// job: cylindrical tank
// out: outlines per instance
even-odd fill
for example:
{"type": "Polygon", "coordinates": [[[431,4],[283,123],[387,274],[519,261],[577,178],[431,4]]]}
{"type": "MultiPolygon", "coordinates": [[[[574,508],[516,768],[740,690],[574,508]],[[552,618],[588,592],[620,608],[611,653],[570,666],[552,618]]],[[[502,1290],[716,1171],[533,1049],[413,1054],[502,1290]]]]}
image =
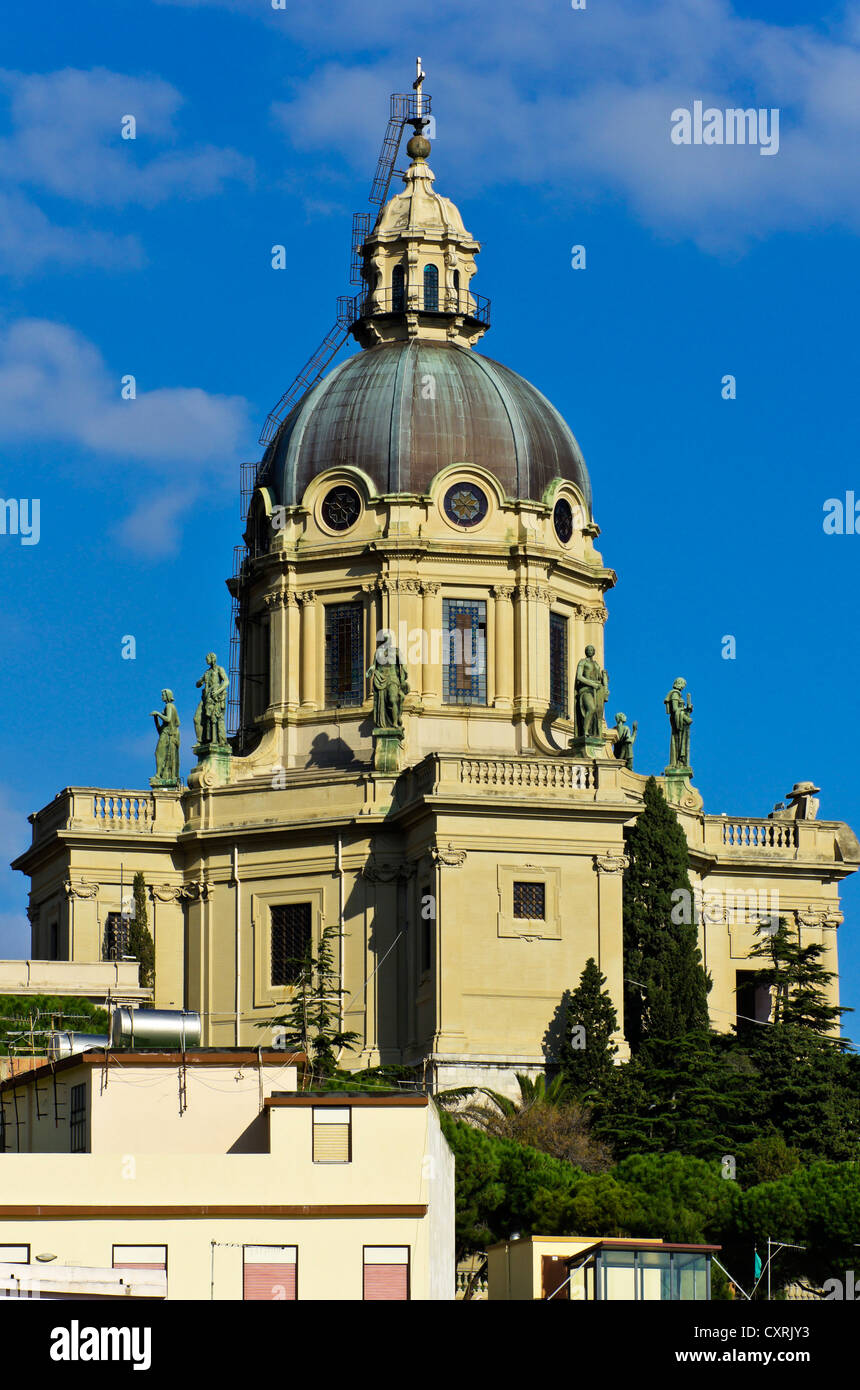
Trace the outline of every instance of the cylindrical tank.
{"type": "Polygon", "coordinates": [[[199,1047],[201,1038],[201,1019],[199,1013],[179,1010],[156,1010],[121,1007],[114,1011],[112,1022],[111,1045],[117,1049],[148,1048],[183,1049],[199,1047]]]}
{"type": "Polygon", "coordinates": [[[107,1035],[82,1033],[63,1031],[56,1031],[51,1033],[49,1041],[49,1056],[55,1061],[84,1051],[88,1049],[107,1049],[110,1041],[107,1035]]]}

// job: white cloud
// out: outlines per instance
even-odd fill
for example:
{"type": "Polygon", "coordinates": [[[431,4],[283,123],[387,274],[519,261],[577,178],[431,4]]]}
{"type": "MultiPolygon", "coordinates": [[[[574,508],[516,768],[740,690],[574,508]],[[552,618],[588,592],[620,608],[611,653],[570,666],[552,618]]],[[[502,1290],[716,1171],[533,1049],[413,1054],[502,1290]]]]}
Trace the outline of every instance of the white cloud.
{"type": "Polygon", "coordinates": [[[15,322],[0,332],[0,438],[6,442],[44,440],[72,444],[88,452],[88,477],[115,476],[115,460],[134,460],[155,486],[169,489],[143,501],[138,509],[118,522],[125,541],[151,553],[164,553],[177,545],[181,518],[205,493],[223,493],[234,487],[240,446],[250,431],[248,403],[242,397],[211,394],[197,387],[148,388],[139,380],[135,400],[120,399],[122,370],[109,370],[97,348],[81,334],[64,325],[47,320],[29,319],[15,322]],[[182,463],[181,481],[176,482],[175,464],[182,463]]]}
{"type": "Polygon", "coordinates": [[[251,178],[252,163],[234,150],[207,145],[154,152],[155,147],[176,143],[175,119],[184,99],[174,86],[158,78],[138,78],[101,69],[87,71],[68,69],[42,75],[0,70],[0,88],[9,96],[13,133],[0,141],[0,173],[8,179],[86,204],[119,207],[135,204],[152,207],[170,197],[197,198],[220,192],[229,180],[251,178]],[[121,138],[122,118],[130,115],[136,120],[136,140],[121,138]]]}
{"type": "MultiPolygon", "coordinates": [[[[860,230],[860,185],[854,175],[860,153],[860,8],[852,4],[840,29],[773,23],[740,17],[725,0],[661,0],[646,8],[635,0],[575,12],[550,0],[533,0],[516,14],[492,0],[473,0],[472,4],[434,6],[432,39],[416,35],[428,74],[438,135],[432,162],[441,179],[469,186],[532,185],[568,205],[597,196],[623,197],[637,218],[659,233],[692,238],[705,249],[740,249],[752,239],[779,231],[839,226],[860,230]],[[697,100],[724,110],[734,106],[780,109],[780,153],[767,159],[752,147],[674,146],[669,139],[672,110],[697,100]]],[[[403,48],[409,28],[394,27],[401,8],[386,0],[358,10],[341,0],[332,0],[312,31],[306,9],[284,18],[284,29],[324,54],[338,51],[272,109],[287,139],[298,149],[324,153],[326,167],[348,164],[353,173],[371,173],[387,113],[387,93],[409,88],[410,67],[403,48]],[[368,64],[364,54],[376,43],[385,53],[368,64]]]]}

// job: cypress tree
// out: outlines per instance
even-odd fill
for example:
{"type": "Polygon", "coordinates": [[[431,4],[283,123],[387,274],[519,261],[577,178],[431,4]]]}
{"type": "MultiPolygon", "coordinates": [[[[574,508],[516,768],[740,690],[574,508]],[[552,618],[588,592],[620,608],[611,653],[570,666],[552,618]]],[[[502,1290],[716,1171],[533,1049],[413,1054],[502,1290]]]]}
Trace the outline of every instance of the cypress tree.
{"type": "Polygon", "coordinates": [[[155,952],[153,940],[148,928],[146,898],[146,887],[143,873],[139,871],[134,874],[133,890],[134,914],[129,924],[128,941],[128,952],[139,961],[139,979],[142,986],[155,987],[155,952]]]}
{"type": "Polygon", "coordinates": [[[317,956],[313,954],[310,943],[304,956],[290,959],[289,964],[295,967],[294,991],[285,1013],[269,1020],[268,1024],[284,1027],[284,1045],[298,1048],[308,1056],[313,1077],[322,1079],[334,1077],[337,1071],[337,1053],[359,1041],[359,1033],[339,1029],[340,1000],[346,993],[340,982],[340,974],[334,958],[334,941],[339,933],[338,925],[332,924],[322,930],[317,956]]]}
{"type": "Polygon", "coordinates": [[[708,1030],[707,991],[710,986],[702,967],[693,917],[687,842],[673,810],[669,807],[655,779],[649,776],[644,793],[644,809],[628,834],[627,845],[630,863],[625,875],[623,908],[625,996],[625,1033],[635,1052],[647,1038],[668,1039],[708,1030]]]}
{"type": "Polygon", "coordinates": [[[565,1017],[563,1040],[559,1052],[559,1062],[567,1090],[579,1097],[600,1088],[612,1075],[617,1047],[612,1039],[617,1027],[617,1015],[606,987],[606,980],[593,958],[589,958],[582,972],[579,984],[570,997],[565,1017]]]}

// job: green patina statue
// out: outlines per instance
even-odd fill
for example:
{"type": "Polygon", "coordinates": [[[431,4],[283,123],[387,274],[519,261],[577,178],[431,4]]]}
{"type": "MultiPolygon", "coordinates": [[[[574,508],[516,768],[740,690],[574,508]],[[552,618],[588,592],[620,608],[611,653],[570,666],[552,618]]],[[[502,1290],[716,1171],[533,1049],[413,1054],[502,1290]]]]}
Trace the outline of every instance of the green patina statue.
{"type": "Polygon", "coordinates": [[[391,632],[382,631],[377,638],[377,648],[373,664],[366,672],[366,677],[370,678],[373,697],[373,711],[374,731],[402,731],[402,710],[404,698],[409,692],[408,673],[399,651],[393,644],[391,632]]]}
{"type": "Polygon", "coordinates": [[[206,656],[207,669],[196,683],[197,688],[202,687],[202,696],[194,716],[194,722],[198,745],[203,747],[228,748],[226,734],[226,707],[229,681],[224,668],[218,665],[216,653],[210,652],[206,656]]]}
{"type": "Polygon", "coordinates": [[[593,644],[585,647],[585,655],[577,665],[575,680],[575,707],[577,735],[581,737],[600,738],[603,732],[604,707],[609,695],[608,673],[594,660],[595,650],[593,644]]]}
{"type": "Polygon", "coordinates": [[[638,723],[634,720],[632,728],[626,724],[626,713],[616,713],[616,739],[613,750],[616,758],[630,770],[633,771],[633,747],[637,735],[638,723]]]}
{"type": "Polygon", "coordinates": [[[693,707],[689,691],[685,697],[686,681],[682,678],[677,678],[664,701],[670,721],[671,733],[669,769],[680,768],[690,770],[690,730],[693,707]]]}
{"type": "Polygon", "coordinates": [[[165,689],[160,693],[164,704],[163,712],[151,711],[158,733],[158,739],[155,753],[156,761],[156,777],[151,780],[151,785],[178,786],[179,779],[180,722],[174,701],[173,691],[165,689]]]}

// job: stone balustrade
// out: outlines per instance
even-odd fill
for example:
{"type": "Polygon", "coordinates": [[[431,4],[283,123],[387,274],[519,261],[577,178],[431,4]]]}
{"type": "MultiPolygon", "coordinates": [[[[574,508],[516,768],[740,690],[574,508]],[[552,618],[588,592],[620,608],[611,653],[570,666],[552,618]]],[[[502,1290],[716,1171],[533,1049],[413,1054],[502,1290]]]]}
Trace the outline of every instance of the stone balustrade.
{"type": "Polygon", "coordinates": [[[722,842],[724,846],[745,849],[780,850],[794,851],[798,845],[798,835],[797,822],[781,820],[757,819],[738,819],[727,817],[722,819],[722,842]]]}
{"type": "Polygon", "coordinates": [[[64,830],[91,830],[99,832],[154,835],[176,833],[184,824],[181,800],[182,790],[143,790],[70,787],[63,790],[50,803],[31,818],[33,827],[32,844],[41,843],[64,830]]]}
{"type": "Polygon", "coordinates": [[[154,799],[151,795],[130,793],[96,793],[93,798],[93,817],[106,828],[116,825],[130,826],[139,829],[148,829],[154,819],[154,799]]]}
{"type": "Polygon", "coordinates": [[[459,780],[464,786],[547,790],[594,790],[597,785],[597,769],[591,764],[580,764],[565,760],[510,758],[460,758],[459,763],[459,780]]]}

